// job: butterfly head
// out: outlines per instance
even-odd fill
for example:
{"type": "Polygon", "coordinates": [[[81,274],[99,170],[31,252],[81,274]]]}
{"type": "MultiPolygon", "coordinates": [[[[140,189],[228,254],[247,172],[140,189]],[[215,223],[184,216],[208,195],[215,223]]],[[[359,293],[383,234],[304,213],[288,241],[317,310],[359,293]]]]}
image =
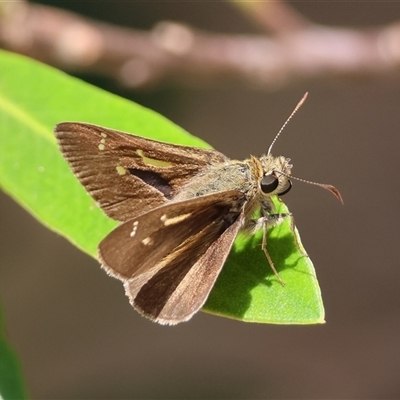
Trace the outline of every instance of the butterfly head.
{"type": "Polygon", "coordinates": [[[262,170],[262,176],[260,182],[260,186],[261,192],[268,196],[275,195],[281,196],[289,192],[292,186],[290,178],[292,164],[290,164],[290,159],[283,156],[275,157],[270,154],[261,157],[260,159],[262,170]]]}

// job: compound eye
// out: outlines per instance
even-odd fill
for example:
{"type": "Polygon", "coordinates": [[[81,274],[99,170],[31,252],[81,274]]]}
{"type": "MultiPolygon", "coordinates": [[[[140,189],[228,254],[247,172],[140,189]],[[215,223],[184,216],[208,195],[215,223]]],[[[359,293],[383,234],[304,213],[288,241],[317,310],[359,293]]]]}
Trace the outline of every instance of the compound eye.
{"type": "Polygon", "coordinates": [[[282,191],[277,195],[281,196],[287,193],[291,190],[292,186],[292,184],[290,180],[288,180],[282,191]]]}
{"type": "Polygon", "coordinates": [[[272,174],[268,174],[270,175],[264,175],[264,176],[261,181],[260,186],[261,186],[261,190],[265,193],[271,193],[278,187],[279,183],[279,182],[278,178],[274,175],[272,174]]]}

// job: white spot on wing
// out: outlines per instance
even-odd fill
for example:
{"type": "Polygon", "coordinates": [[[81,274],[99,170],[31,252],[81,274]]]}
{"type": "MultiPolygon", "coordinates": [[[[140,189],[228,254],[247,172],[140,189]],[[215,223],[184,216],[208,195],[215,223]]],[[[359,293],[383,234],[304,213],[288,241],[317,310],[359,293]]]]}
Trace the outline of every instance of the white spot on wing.
{"type": "Polygon", "coordinates": [[[178,216],[170,218],[168,218],[166,214],[162,215],[160,218],[160,219],[164,224],[164,226],[167,226],[176,224],[188,218],[192,215],[192,213],[188,213],[186,214],[178,215],[178,216]]]}
{"type": "Polygon", "coordinates": [[[106,134],[102,132],[101,135],[102,139],[100,140],[100,144],[98,146],[99,150],[101,151],[105,149],[105,144],[107,136],[106,134]]]}
{"type": "Polygon", "coordinates": [[[134,237],[137,231],[139,223],[138,221],[134,221],[133,223],[133,227],[131,233],[130,232],[130,237],[134,237]]]}
{"type": "Polygon", "coordinates": [[[146,237],[146,238],[142,240],[142,243],[145,245],[150,245],[154,244],[154,240],[150,237],[146,237]]]}

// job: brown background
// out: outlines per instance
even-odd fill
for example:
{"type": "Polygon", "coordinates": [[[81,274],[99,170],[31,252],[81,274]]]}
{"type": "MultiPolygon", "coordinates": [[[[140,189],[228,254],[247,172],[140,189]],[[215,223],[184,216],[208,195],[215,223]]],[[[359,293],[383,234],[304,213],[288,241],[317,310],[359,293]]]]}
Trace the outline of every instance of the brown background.
{"type": "MultiPolygon", "coordinates": [[[[323,190],[296,182],[292,192],[284,198],[294,214],[305,245],[316,267],[325,303],[327,324],[319,326],[282,326],[247,324],[199,313],[190,322],[174,327],[162,327],[145,320],[131,309],[119,282],[108,277],[97,263],[42,226],[4,194],[0,194],[1,219],[0,230],[0,289],[10,337],[21,358],[32,398],[93,398],[400,398],[400,323],[399,202],[400,82],[388,81],[306,83],[271,93],[236,87],[213,90],[167,89],[145,93],[131,93],[124,90],[122,94],[158,111],[231,157],[240,158],[266,151],[272,138],[305,91],[310,91],[309,99],[276,145],[275,151],[293,159],[295,176],[335,184],[341,191],[345,201],[344,207],[323,190]]],[[[59,6],[79,11],[94,18],[145,29],[161,19],[174,19],[205,29],[222,32],[251,32],[253,28],[233,9],[224,3],[136,2],[58,2],[59,6]]],[[[302,2],[294,5],[303,14],[321,24],[358,27],[385,24],[400,17],[400,2],[302,2]]],[[[111,82],[101,82],[108,90],[119,91],[111,82]]]]}

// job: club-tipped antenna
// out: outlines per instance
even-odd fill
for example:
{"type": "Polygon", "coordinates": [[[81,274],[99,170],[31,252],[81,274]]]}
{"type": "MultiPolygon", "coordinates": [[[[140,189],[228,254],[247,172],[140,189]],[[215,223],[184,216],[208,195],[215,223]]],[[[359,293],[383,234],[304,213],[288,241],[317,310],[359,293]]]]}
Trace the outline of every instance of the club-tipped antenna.
{"type": "Polygon", "coordinates": [[[305,183],[321,187],[329,191],[343,204],[344,204],[343,198],[342,197],[338,189],[334,186],[329,184],[325,184],[307,180],[293,176],[294,175],[289,175],[281,171],[277,170],[274,172],[276,172],[287,177],[287,178],[296,180],[305,183]]]}
{"type": "Polygon", "coordinates": [[[288,123],[292,118],[294,115],[303,104],[305,101],[308,95],[308,92],[306,92],[302,98],[298,103],[294,109],[281,128],[276,135],[271,144],[268,150],[267,154],[268,156],[271,152],[272,148],[274,145],[276,141],[288,123]]]}

